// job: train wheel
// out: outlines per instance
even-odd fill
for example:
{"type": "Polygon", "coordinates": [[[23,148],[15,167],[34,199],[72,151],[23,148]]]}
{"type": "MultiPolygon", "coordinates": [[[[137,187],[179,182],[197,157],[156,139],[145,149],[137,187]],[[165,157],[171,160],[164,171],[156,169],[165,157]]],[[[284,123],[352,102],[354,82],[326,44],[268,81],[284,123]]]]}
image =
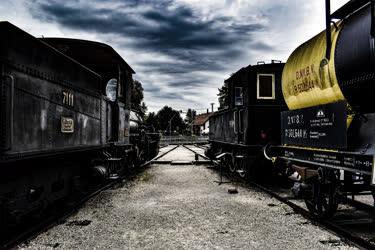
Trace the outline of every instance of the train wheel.
{"type": "Polygon", "coordinates": [[[333,171],[329,171],[327,178],[323,175],[323,170],[319,169],[319,177],[312,185],[311,191],[305,196],[305,202],[308,209],[311,213],[315,215],[319,218],[327,218],[332,217],[337,210],[338,206],[338,187],[335,174],[333,171]]]}

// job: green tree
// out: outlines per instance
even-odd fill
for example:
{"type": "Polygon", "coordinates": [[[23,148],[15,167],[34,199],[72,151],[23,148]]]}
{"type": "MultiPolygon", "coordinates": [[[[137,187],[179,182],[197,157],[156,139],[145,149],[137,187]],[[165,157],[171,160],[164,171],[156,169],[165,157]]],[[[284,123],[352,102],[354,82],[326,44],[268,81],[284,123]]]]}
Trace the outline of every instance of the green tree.
{"type": "Polygon", "coordinates": [[[145,103],[146,102],[142,102],[141,106],[140,107],[140,111],[139,112],[142,117],[145,118],[146,113],[148,109],[145,103]]]}
{"type": "Polygon", "coordinates": [[[228,88],[225,84],[220,88],[218,89],[219,93],[217,94],[219,103],[219,110],[224,109],[229,106],[228,88]]]}
{"type": "Polygon", "coordinates": [[[185,121],[187,124],[191,124],[194,120],[196,116],[196,111],[194,109],[190,109],[190,107],[187,111],[185,121]]]}
{"type": "Polygon", "coordinates": [[[173,109],[173,108],[166,106],[163,107],[163,108],[159,110],[156,116],[157,117],[158,125],[159,125],[158,129],[166,133],[167,134],[169,134],[170,128],[170,123],[171,125],[171,131],[178,131],[176,132],[181,133],[185,130],[186,126],[186,125],[181,117],[180,113],[181,112],[173,109]]]}
{"type": "Polygon", "coordinates": [[[186,116],[184,120],[186,124],[186,128],[185,132],[190,135],[192,132],[192,124],[195,119],[196,115],[196,111],[194,109],[190,109],[190,107],[187,111],[186,116]]]}
{"type": "Polygon", "coordinates": [[[136,111],[143,117],[144,117],[147,111],[147,107],[145,103],[141,101],[143,101],[144,96],[143,92],[144,90],[141,82],[137,80],[133,80],[133,81],[131,84],[131,108],[136,111]]]}
{"type": "Polygon", "coordinates": [[[153,112],[148,113],[145,117],[145,123],[146,125],[151,127],[155,129],[155,131],[159,130],[159,126],[158,119],[155,113],[153,112]]]}

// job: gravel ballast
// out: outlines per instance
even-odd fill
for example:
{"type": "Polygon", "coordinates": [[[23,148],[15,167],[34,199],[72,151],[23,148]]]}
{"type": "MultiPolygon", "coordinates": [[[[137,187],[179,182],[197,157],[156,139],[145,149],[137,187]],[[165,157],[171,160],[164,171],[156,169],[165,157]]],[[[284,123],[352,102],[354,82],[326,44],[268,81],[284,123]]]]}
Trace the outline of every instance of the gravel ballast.
{"type": "MultiPolygon", "coordinates": [[[[229,194],[228,189],[233,188],[233,184],[219,185],[213,181],[218,180],[218,173],[202,165],[198,166],[190,165],[153,165],[135,179],[124,184],[114,189],[105,191],[92,199],[74,215],[26,244],[18,247],[28,249],[163,249],[318,249],[353,249],[333,234],[312,224],[308,220],[297,214],[288,206],[255,189],[251,189],[239,186],[237,194],[229,194]]],[[[168,156],[168,160],[193,160],[194,154],[180,146],[168,156]]]]}

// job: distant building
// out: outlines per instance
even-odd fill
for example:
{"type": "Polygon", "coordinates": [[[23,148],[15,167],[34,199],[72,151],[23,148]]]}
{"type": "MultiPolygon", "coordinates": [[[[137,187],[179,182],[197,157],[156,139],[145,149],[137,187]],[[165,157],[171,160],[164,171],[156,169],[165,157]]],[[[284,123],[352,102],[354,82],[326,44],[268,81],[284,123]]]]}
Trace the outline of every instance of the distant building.
{"type": "Polygon", "coordinates": [[[193,134],[196,135],[208,135],[209,131],[209,117],[214,113],[208,113],[208,112],[206,113],[197,115],[194,120],[192,126],[193,124],[193,134]]]}

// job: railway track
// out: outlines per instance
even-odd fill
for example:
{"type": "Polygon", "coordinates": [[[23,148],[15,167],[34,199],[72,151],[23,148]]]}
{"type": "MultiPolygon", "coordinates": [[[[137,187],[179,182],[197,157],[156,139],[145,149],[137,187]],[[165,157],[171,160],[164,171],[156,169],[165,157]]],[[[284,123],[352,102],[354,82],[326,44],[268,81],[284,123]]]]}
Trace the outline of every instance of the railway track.
{"type": "Polygon", "coordinates": [[[72,207],[67,207],[67,209],[63,212],[58,213],[52,216],[48,217],[40,222],[30,227],[26,227],[26,230],[22,232],[16,232],[19,233],[15,236],[5,240],[1,245],[0,249],[9,249],[14,247],[33,238],[39,234],[45,231],[54,226],[62,220],[68,217],[74,213],[86,202],[91,198],[108,189],[120,182],[117,180],[107,184],[91,193],[80,200],[72,207]]]}
{"type": "Polygon", "coordinates": [[[206,160],[211,160],[206,156],[204,154],[204,149],[206,149],[197,145],[182,145],[182,146],[190,151],[206,160]],[[191,148],[194,147],[192,148],[197,147],[198,149],[202,149],[198,151],[198,150],[195,151],[191,148]]]}
{"type": "MultiPolygon", "coordinates": [[[[247,188],[256,188],[268,194],[283,203],[291,207],[295,213],[302,215],[312,223],[324,228],[340,237],[343,241],[363,249],[375,249],[375,237],[371,238],[368,234],[358,229],[358,225],[350,227],[346,226],[351,223],[363,224],[363,221],[354,218],[350,219],[345,219],[345,224],[342,219],[322,220],[315,217],[304,207],[303,202],[290,196],[287,189],[278,189],[257,183],[253,181],[246,181],[238,176],[233,174],[225,170],[225,177],[232,182],[247,188]]],[[[91,198],[123,181],[123,178],[110,183],[91,193],[79,201],[75,205],[64,212],[51,217],[44,220],[40,223],[26,230],[20,234],[8,240],[1,245],[0,249],[8,249],[27,241],[54,226],[77,211],[81,206],[91,198]]],[[[176,145],[169,148],[164,148],[165,150],[152,160],[145,163],[138,169],[143,169],[164,156],[170,153],[179,147],[183,147],[206,160],[207,163],[210,163],[214,166],[219,166],[219,162],[215,161],[207,161],[210,159],[204,155],[204,147],[200,147],[195,145],[176,145]]],[[[372,218],[369,214],[374,208],[362,203],[348,199],[350,206],[361,209],[366,210],[369,216],[368,221],[373,224],[372,218]]],[[[342,218],[345,212],[341,213],[342,218]]],[[[133,174],[134,177],[138,172],[133,174]]]]}
{"type": "MultiPolygon", "coordinates": [[[[348,243],[351,243],[360,248],[367,249],[375,249],[375,242],[363,235],[358,235],[358,233],[353,230],[348,229],[347,227],[343,227],[343,224],[338,220],[334,218],[333,219],[325,220],[320,219],[314,216],[302,205],[295,202],[295,199],[288,197],[283,196],[282,194],[271,189],[258,183],[254,182],[249,182],[250,185],[259,189],[291,207],[296,213],[300,214],[318,225],[329,230],[337,235],[341,238],[348,243]]],[[[355,224],[356,220],[357,219],[353,218],[344,222],[346,223],[355,224]]],[[[352,207],[354,204],[352,202],[352,207]]]]}
{"type": "Polygon", "coordinates": [[[34,238],[41,233],[51,228],[59,223],[73,214],[89,200],[102,192],[114,187],[119,184],[122,183],[125,179],[129,179],[137,175],[138,173],[151,164],[156,160],[162,157],[175,149],[179,146],[175,146],[166,151],[161,153],[156,157],[151,160],[146,162],[139,167],[135,171],[130,174],[110,182],[88,194],[77,201],[75,201],[73,205],[67,206],[61,211],[59,211],[55,214],[48,216],[41,221],[35,224],[31,225],[26,224],[25,229],[21,231],[17,230],[7,238],[1,239],[0,244],[0,249],[10,249],[15,247],[34,238]]]}
{"type": "MultiPolygon", "coordinates": [[[[292,197],[290,193],[290,189],[272,187],[258,183],[254,181],[246,181],[238,176],[225,170],[225,177],[232,182],[236,182],[236,185],[240,185],[249,188],[256,188],[268,194],[284,204],[286,204],[292,208],[294,212],[301,215],[315,224],[326,229],[335,234],[347,243],[362,249],[375,249],[375,234],[371,237],[371,232],[375,227],[375,223],[373,219],[374,213],[374,207],[367,204],[344,197],[342,198],[346,201],[348,209],[340,212],[333,218],[329,220],[323,220],[316,217],[310,213],[304,205],[303,200],[292,197]],[[362,216],[353,216],[353,209],[361,211],[358,212],[363,212],[362,216]]],[[[184,145],[185,148],[197,154],[201,154],[202,147],[184,145]]],[[[220,162],[212,160],[212,164],[218,167],[220,162]]]]}

